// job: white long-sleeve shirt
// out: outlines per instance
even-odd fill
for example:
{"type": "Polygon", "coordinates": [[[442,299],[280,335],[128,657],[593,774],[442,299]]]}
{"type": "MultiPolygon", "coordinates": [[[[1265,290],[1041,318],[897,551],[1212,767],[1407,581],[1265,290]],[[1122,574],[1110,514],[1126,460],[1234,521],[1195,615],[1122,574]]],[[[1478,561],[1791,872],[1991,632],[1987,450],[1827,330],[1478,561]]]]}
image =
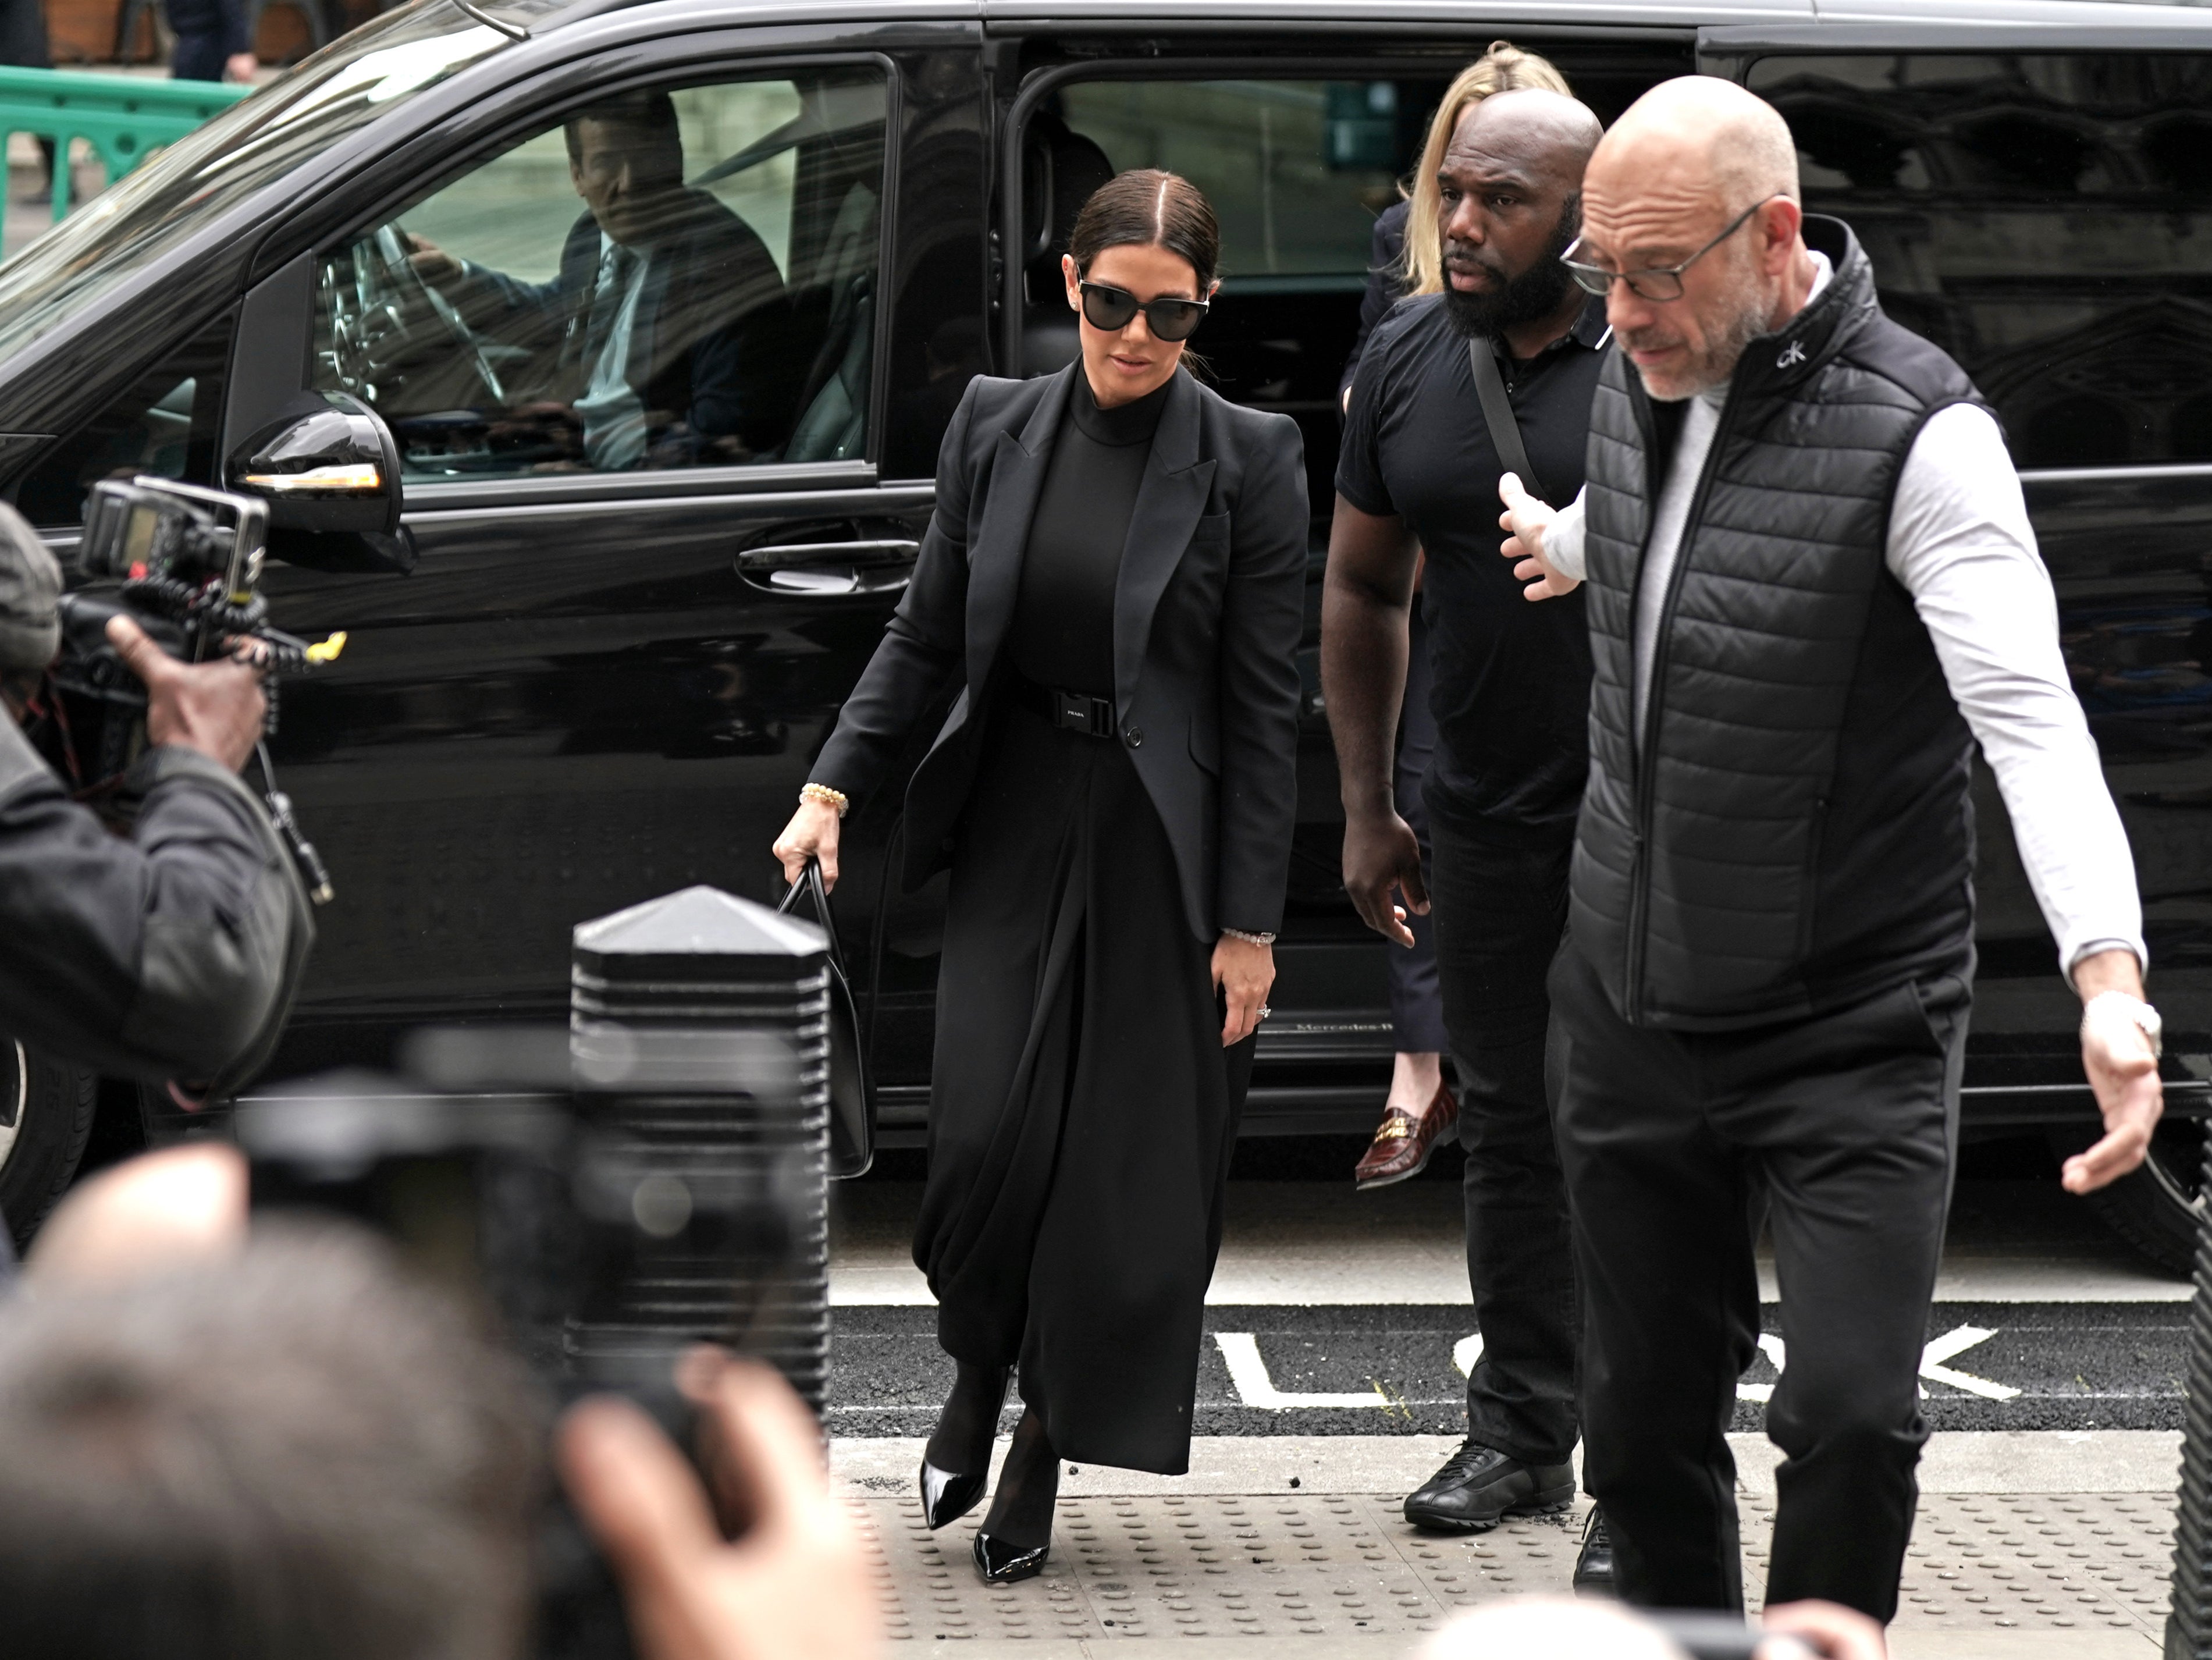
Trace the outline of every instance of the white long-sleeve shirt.
{"type": "MultiPolygon", "coordinates": [[[[2014,468],[1993,416],[1976,405],[1952,405],[1929,418],[1916,439],[1900,475],[1887,532],[1886,566],[1908,592],[1933,643],[1948,685],[1998,781],[2029,882],[2058,947],[2062,972],[2099,950],[2126,948],[2148,967],[2131,852],[2060,650],[2055,593],[2039,553],[2014,468]]],[[[1643,726],[1663,603],[1688,511],[1726,397],[1724,387],[1692,399],[1655,513],[1633,616],[1635,725],[1643,726]]],[[[1578,580],[1585,575],[1583,496],[1557,514],[1544,537],[1545,558],[1556,571],[1578,580]]],[[[1831,273],[1817,252],[1816,295],[1831,273]]]]}

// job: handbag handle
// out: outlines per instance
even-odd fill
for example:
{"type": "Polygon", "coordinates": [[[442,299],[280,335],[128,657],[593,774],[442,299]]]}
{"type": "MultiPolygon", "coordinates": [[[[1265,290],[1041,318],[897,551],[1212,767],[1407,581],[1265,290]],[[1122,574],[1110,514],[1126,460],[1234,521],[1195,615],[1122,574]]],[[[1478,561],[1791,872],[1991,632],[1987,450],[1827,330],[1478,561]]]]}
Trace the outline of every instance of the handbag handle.
{"type": "Polygon", "coordinates": [[[778,915],[790,914],[803,892],[811,898],[819,923],[827,937],[827,952],[830,961],[842,977],[847,973],[827,888],[823,882],[818,859],[810,854],[800,878],[793,883],[776,907],[778,915]]]}

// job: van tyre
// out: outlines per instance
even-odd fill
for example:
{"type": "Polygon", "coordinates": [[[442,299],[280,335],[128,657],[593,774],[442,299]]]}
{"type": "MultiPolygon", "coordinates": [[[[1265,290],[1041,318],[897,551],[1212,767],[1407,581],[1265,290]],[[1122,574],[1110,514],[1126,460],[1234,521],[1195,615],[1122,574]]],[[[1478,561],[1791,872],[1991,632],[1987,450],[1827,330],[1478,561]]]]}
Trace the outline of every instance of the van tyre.
{"type": "MultiPolygon", "coordinates": [[[[2179,1278],[2193,1274],[2201,1219],[2196,1206],[2204,1157],[2205,1126],[2203,1119],[2168,1117],[2160,1122],[2143,1167],[2083,1198],[2097,1218],[2146,1258],[2179,1278]]],[[[2052,1130],[2048,1138],[2054,1154],[2063,1160],[2094,1144],[2097,1132],[2087,1128],[2052,1130]]]]}
{"type": "Polygon", "coordinates": [[[84,1153],[94,1121],[98,1079],[94,1072],[58,1061],[9,1039],[0,1038],[0,1211],[18,1248],[25,1246],[70,1182],[84,1153]]]}

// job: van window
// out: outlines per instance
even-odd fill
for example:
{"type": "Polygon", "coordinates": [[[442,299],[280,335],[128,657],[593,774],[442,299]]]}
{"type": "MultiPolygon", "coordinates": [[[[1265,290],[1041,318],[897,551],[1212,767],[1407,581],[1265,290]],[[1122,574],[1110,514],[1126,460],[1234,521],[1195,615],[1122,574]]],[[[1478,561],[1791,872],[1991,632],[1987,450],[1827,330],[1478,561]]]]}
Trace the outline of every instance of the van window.
{"type": "Polygon", "coordinates": [[[1426,121],[1445,85],[1380,81],[1099,81],[1063,86],[1033,118],[1026,136],[1024,182],[1026,368],[1039,373],[1073,359],[1077,329],[1066,300],[1059,262],[1081,204],[1101,182],[1129,168],[1163,167],[1188,178],[1207,195],[1221,227],[1223,290],[1195,344],[1226,396],[1279,410],[1328,407],[1353,336],[1376,215],[1399,198],[1398,181],[1418,158],[1426,121]]]}
{"type": "Polygon", "coordinates": [[[144,475],[202,484],[213,484],[213,459],[226,368],[236,317],[228,313],[150,367],[94,420],[51,447],[24,478],[16,493],[16,506],[34,526],[54,527],[81,523],[84,502],[94,483],[144,475]]]}
{"type": "MultiPolygon", "coordinates": [[[[388,10],[353,29],[262,90],[203,125],[101,192],[96,210],[74,213],[0,266],[0,362],[105,298],[113,289],[296,168],[308,167],[348,137],[448,78],[513,44],[507,36],[454,5],[415,4],[388,10]]],[[[573,3],[574,0],[500,0],[503,21],[526,25],[573,3]]]]}
{"type": "Polygon", "coordinates": [[[1399,198],[1398,182],[1417,160],[1428,119],[1448,82],[1376,80],[1105,80],[1063,85],[1033,115],[1024,135],[1022,373],[1047,373],[1073,361],[1079,350],[1077,324],[1067,305],[1059,263],[1082,202],[1104,180],[1128,168],[1164,167],[1188,178],[1207,195],[1221,227],[1223,289],[1193,343],[1195,370],[1232,401],[1292,416],[1304,429],[1314,511],[1325,514],[1339,435],[1338,380],[1353,345],[1376,215],[1399,198]]]}
{"type": "MultiPolygon", "coordinates": [[[[1465,63],[1444,58],[1433,68],[1341,62],[1336,80],[1314,74],[1323,64],[1306,59],[1307,78],[1075,78],[1057,87],[1036,107],[1022,136],[1019,374],[1049,373],[1074,359],[1079,330],[1066,301],[1059,263],[1082,202],[1103,180],[1130,168],[1165,167],[1188,178],[1207,195],[1222,228],[1222,291],[1192,343],[1195,371],[1233,402],[1292,416],[1303,432],[1318,548],[1334,499],[1333,477],[1340,432],[1339,381],[1353,348],[1373,251],[1376,217],[1401,199],[1441,98],[1465,63]]],[[[1694,69],[1687,44],[1552,43],[1542,49],[1601,119],[1609,120],[1656,81],[1694,69]]]]}
{"type": "Polygon", "coordinates": [[[1374,216],[1399,198],[1395,181],[1418,155],[1425,117],[1443,90],[1378,80],[1342,82],[1274,81],[1166,82],[1111,81],[1072,84],[1060,94],[1060,114],[1071,129],[1101,149],[1113,172],[1154,166],[1188,176],[1206,191],[1222,228],[1224,270],[1240,278],[1321,276],[1364,278],[1374,216]]]}
{"type": "Polygon", "coordinates": [[[884,85],[878,71],[838,70],[629,93],[586,106],[429,193],[323,258],[315,339],[316,386],[362,396],[392,424],[410,480],[859,459],[866,453],[884,172],[884,85]]]}
{"type": "Polygon", "coordinates": [[[2000,412],[2019,466],[2053,468],[2212,461],[2212,56],[2148,53],[1866,55],[1768,58],[1754,64],[1748,82],[1788,118],[1798,144],[1807,210],[1844,217],[1867,248],[1890,314],[1950,350],[2000,412]]]}

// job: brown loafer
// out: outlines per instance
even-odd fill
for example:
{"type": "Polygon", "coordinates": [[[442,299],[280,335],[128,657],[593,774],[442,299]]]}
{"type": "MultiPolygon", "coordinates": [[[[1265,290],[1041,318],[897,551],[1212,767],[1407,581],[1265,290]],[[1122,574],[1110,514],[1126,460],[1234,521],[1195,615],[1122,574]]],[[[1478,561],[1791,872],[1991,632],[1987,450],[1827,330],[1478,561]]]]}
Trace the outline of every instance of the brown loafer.
{"type": "Polygon", "coordinates": [[[1401,1107],[1393,1107],[1386,1112],[1370,1145],[1354,1171],[1356,1189],[1364,1190],[1404,1181],[1419,1174],[1429,1161],[1437,1140],[1455,1124],[1459,1108],[1449,1089],[1442,1085],[1426,1109],[1419,1117],[1401,1107]]]}

